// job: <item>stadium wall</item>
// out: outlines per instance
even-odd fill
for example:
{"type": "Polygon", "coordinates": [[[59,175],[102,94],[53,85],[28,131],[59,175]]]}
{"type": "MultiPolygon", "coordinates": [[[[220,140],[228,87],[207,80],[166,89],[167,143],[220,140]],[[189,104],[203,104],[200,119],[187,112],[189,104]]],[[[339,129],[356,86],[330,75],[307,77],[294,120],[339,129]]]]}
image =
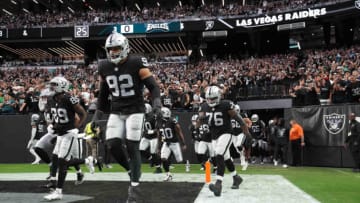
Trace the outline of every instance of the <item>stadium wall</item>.
{"type": "MultiPolygon", "coordinates": [[[[349,112],[354,112],[360,115],[360,105],[344,105],[342,106],[331,106],[321,107],[317,106],[300,108],[285,109],[284,117],[288,122],[291,118],[295,118],[304,127],[306,144],[303,153],[303,165],[308,166],[350,167],[354,164],[349,151],[343,147],[343,142],[348,133],[347,126],[348,125],[347,116],[349,112]],[[326,130],[326,121],[330,119],[332,123],[338,119],[342,120],[338,127],[342,128],[337,134],[331,133],[326,130]]],[[[31,132],[30,115],[0,115],[1,140],[0,145],[0,163],[32,163],[32,157],[26,148],[31,132]]],[[[173,112],[173,116],[178,119],[186,139],[187,149],[184,155],[184,160],[188,160],[192,163],[197,163],[190,134],[188,127],[191,123],[191,117],[194,113],[184,112],[173,112]]],[[[100,146],[101,155],[103,155],[103,147],[100,146]]],[[[105,127],[106,121],[100,123],[105,127]]],[[[89,119],[93,116],[90,114],[89,119]]]]}

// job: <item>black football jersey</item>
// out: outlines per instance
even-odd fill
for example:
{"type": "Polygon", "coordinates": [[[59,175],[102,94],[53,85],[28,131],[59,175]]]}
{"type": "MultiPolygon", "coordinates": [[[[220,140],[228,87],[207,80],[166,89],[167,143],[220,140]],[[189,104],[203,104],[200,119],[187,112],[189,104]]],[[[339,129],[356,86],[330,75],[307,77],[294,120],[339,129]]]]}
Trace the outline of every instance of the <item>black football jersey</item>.
{"type": "Polygon", "coordinates": [[[175,118],[171,118],[169,119],[162,119],[158,121],[159,123],[158,127],[159,127],[160,136],[162,137],[162,141],[164,142],[173,143],[179,142],[179,140],[175,129],[178,122],[177,121],[175,118]]]}
{"type": "Polygon", "coordinates": [[[166,107],[171,108],[173,103],[172,98],[168,95],[169,96],[164,95],[162,96],[161,97],[161,101],[163,106],[166,107]]]}
{"type": "Polygon", "coordinates": [[[60,135],[66,134],[68,130],[74,129],[75,127],[75,117],[76,111],[75,113],[74,105],[78,104],[79,103],[79,99],[66,93],[64,93],[63,97],[62,97],[59,102],[54,99],[50,100],[50,104],[49,104],[51,112],[51,115],[53,119],[54,131],[60,135]]]}
{"type": "Polygon", "coordinates": [[[232,119],[231,120],[233,131],[233,135],[236,136],[237,136],[242,133],[242,129],[241,126],[236,120],[232,119]]]}
{"type": "Polygon", "coordinates": [[[38,140],[44,135],[47,133],[47,124],[44,114],[39,114],[39,119],[35,121],[32,121],[31,125],[34,126],[35,124],[36,128],[36,133],[34,139],[38,140]]]}
{"type": "Polygon", "coordinates": [[[199,130],[201,141],[210,142],[212,141],[212,138],[209,125],[206,123],[202,124],[201,124],[199,128],[199,130]]]}
{"type": "Polygon", "coordinates": [[[191,132],[191,136],[194,141],[199,141],[201,140],[199,132],[199,128],[197,128],[193,125],[191,124],[189,127],[189,131],[191,132]]]}
{"type": "Polygon", "coordinates": [[[251,130],[252,134],[255,139],[262,139],[264,138],[264,134],[263,132],[265,127],[265,123],[261,120],[260,120],[256,122],[254,122],[252,123],[251,130]]]}
{"type": "Polygon", "coordinates": [[[212,139],[216,139],[221,135],[227,133],[233,134],[232,128],[230,115],[229,115],[228,111],[235,108],[234,104],[231,101],[227,100],[222,100],[219,104],[214,107],[210,107],[207,103],[203,103],[200,108],[198,112],[204,112],[207,118],[207,121],[210,128],[211,136],[212,134],[212,139]]]}
{"type": "Polygon", "coordinates": [[[106,83],[107,87],[109,90],[109,94],[111,94],[111,112],[120,112],[126,114],[145,112],[143,93],[144,85],[139,75],[139,70],[148,66],[146,58],[138,56],[133,55],[129,55],[127,59],[124,63],[118,64],[114,64],[107,60],[100,61],[98,66],[99,74],[106,83]]]}
{"type": "Polygon", "coordinates": [[[154,114],[150,113],[145,115],[144,129],[144,137],[148,139],[153,139],[157,137],[155,132],[156,126],[155,128],[156,122],[156,120],[154,114]]]}

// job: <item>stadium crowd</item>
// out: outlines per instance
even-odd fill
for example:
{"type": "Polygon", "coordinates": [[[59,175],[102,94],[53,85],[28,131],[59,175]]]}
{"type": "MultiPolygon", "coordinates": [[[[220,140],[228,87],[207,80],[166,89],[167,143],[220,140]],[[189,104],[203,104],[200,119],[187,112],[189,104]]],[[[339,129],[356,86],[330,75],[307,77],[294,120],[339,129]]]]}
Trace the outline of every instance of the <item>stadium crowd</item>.
{"type": "MultiPolygon", "coordinates": [[[[290,97],[294,98],[294,106],[359,102],[360,94],[360,46],[351,46],[353,47],[327,50],[307,50],[291,54],[280,54],[267,56],[259,58],[215,60],[209,61],[203,60],[195,64],[165,64],[153,63],[152,68],[154,74],[157,78],[162,92],[163,105],[173,109],[190,110],[195,110],[204,99],[204,89],[211,84],[216,84],[222,88],[226,98],[235,101],[249,99],[290,97]]],[[[40,90],[49,79],[57,75],[64,75],[72,84],[72,94],[82,98],[82,104],[89,111],[94,111],[96,101],[97,85],[97,63],[85,67],[84,65],[72,66],[50,70],[39,67],[35,68],[25,68],[21,67],[11,68],[2,68],[0,84],[0,105],[2,114],[9,114],[26,113],[36,110],[36,106],[31,103],[36,103],[40,90]]]]}
{"type": "Polygon", "coordinates": [[[223,17],[246,16],[264,14],[270,14],[287,11],[295,9],[307,8],[321,4],[332,4],[345,1],[347,0],[333,0],[329,1],[319,0],[303,0],[281,1],[266,1],[266,0],[256,5],[242,5],[242,1],[231,1],[223,6],[220,4],[207,4],[198,6],[185,4],[180,6],[179,4],[173,5],[171,9],[163,6],[152,5],[155,7],[145,7],[141,8],[131,7],[116,8],[116,7],[106,9],[102,8],[89,9],[82,12],[72,12],[67,9],[60,10],[61,7],[56,7],[54,10],[42,12],[20,12],[13,15],[2,15],[0,18],[0,24],[9,29],[14,28],[49,27],[59,27],[85,24],[92,25],[99,24],[122,23],[149,22],[160,22],[166,20],[184,20],[198,18],[204,19],[206,18],[223,17]]]}

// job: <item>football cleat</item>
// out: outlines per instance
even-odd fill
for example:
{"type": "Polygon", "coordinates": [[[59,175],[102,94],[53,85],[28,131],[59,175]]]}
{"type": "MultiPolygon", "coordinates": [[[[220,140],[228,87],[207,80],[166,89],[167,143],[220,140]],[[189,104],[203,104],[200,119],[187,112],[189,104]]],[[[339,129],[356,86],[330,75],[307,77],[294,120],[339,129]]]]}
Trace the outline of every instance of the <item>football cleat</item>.
{"type": "Polygon", "coordinates": [[[274,166],[277,166],[278,165],[278,161],[274,159],[274,166]]]}
{"type": "Polygon", "coordinates": [[[41,186],[42,188],[55,189],[56,187],[56,180],[49,180],[47,184],[41,186]]]}
{"type": "Polygon", "coordinates": [[[128,198],[126,202],[127,203],[136,203],[139,199],[140,193],[139,186],[129,186],[128,191],[128,198]]]}
{"type": "Polygon", "coordinates": [[[215,196],[220,196],[221,194],[222,186],[220,181],[216,181],[216,182],[215,184],[211,183],[209,186],[210,191],[211,191],[213,192],[215,196]]]}
{"type": "Polygon", "coordinates": [[[57,190],[52,191],[50,194],[49,194],[45,196],[44,197],[45,200],[50,201],[57,200],[61,200],[63,196],[62,193],[57,190]]]}
{"type": "Polygon", "coordinates": [[[172,181],[173,178],[171,174],[167,174],[165,178],[164,179],[165,182],[169,182],[172,181]]]}
{"type": "Polygon", "coordinates": [[[248,165],[249,165],[247,161],[246,160],[242,166],[242,171],[246,171],[248,167],[248,165]]]}
{"type": "Polygon", "coordinates": [[[83,183],[84,181],[84,174],[82,173],[77,173],[77,179],[74,184],[77,185],[79,185],[83,183]]]}
{"type": "Polygon", "coordinates": [[[93,157],[92,156],[88,156],[90,157],[87,157],[85,162],[88,168],[90,173],[93,174],[95,171],[94,163],[95,161],[93,157]]]}
{"type": "Polygon", "coordinates": [[[239,175],[235,175],[234,177],[233,175],[233,186],[232,184],[231,189],[238,189],[240,184],[241,184],[243,180],[239,175]]]}
{"type": "Polygon", "coordinates": [[[284,168],[288,168],[288,165],[287,164],[283,164],[282,167],[284,168]]]}

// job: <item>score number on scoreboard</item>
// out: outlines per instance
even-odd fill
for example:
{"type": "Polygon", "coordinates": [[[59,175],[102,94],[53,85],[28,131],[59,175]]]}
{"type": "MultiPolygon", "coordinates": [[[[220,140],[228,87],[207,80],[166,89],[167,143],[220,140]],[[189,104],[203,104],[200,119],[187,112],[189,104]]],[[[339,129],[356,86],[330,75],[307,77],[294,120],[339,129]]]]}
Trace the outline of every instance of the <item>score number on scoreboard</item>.
{"type": "Polygon", "coordinates": [[[133,33],[134,33],[134,25],[130,24],[128,25],[122,25],[120,26],[121,32],[122,34],[133,33]]]}
{"type": "Polygon", "coordinates": [[[87,25],[81,25],[77,26],[74,26],[74,37],[77,38],[88,38],[89,36],[89,26],[87,25]]]}

